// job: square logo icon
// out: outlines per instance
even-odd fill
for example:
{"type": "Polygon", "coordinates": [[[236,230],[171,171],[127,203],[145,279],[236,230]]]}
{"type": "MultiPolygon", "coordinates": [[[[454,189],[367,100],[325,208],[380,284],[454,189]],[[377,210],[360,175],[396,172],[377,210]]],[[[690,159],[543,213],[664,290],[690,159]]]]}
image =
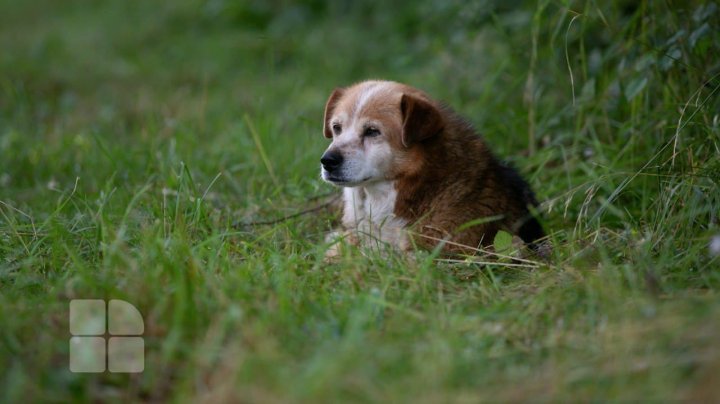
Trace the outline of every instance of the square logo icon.
{"type": "Polygon", "coordinates": [[[70,360],[69,367],[71,372],[78,373],[100,373],[105,371],[106,367],[106,350],[105,339],[102,337],[72,337],[70,340],[70,360]]]}
{"type": "Polygon", "coordinates": [[[107,370],[113,373],[139,373],[144,371],[144,341],[141,336],[144,331],[144,322],[142,316],[135,306],[123,300],[111,299],[107,305],[104,300],[96,299],[77,299],[69,302],[69,327],[70,331],[69,368],[71,372],[80,373],[101,373],[107,370]],[[106,340],[106,333],[110,333],[110,338],[106,340]]]}
{"type": "Polygon", "coordinates": [[[108,370],[113,373],[141,373],[144,369],[144,340],[140,337],[111,337],[108,342],[108,370]]]}
{"type": "Polygon", "coordinates": [[[70,311],[69,320],[70,332],[73,336],[90,335],[104,335],[106,326],[106,314],[105,316],[106,306],[104,300],[90,299],[75,299],[70,302],[70,311]]]}

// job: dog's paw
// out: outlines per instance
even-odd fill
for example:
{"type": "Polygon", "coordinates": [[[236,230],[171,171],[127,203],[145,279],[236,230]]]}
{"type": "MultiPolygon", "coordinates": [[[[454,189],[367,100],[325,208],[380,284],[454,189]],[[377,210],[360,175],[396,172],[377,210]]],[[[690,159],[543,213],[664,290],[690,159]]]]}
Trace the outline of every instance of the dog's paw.
{"type": "Polygon", "coordinates": [[[331,246],[325,253],[323,260],[323,262],[327,264],[331,264],[339,262],[341,256],[340,245],[339,241],[331,246]]]}
{"type": "Polygon", "coordinates": [[[359,245],[359,241],[354,232],[346,230],[347,231],[334,231],[326,235],[325,242],[330,245],[324,256],[324,262],[329,264],[332,263],[337,263],[340,259],[348,245],[359,245]]]}

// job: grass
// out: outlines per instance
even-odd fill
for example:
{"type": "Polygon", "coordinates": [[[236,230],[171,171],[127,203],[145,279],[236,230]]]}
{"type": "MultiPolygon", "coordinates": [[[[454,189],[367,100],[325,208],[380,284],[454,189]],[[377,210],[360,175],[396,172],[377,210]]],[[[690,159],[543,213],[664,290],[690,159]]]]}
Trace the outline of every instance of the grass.
{"type": "Polygon", "coordinates": [[[398,401],[717,400],[720,365],[720,259],[709,246],[720,234],[720,67],[719,6],[714,1],[519,1],[337,2],[180,0],[165,3],[130,1],[1,1],[0,6],[0,295],[0,399],[4,401],[398,401]],[[396,79],[421,87],[469,117],[499,153],[523,171],[543,202],[542,214],[555,246],[552,258],[533,270],[496,263],[441,262],[420,251],[415,260],[350,251],[338,264],[323,264],[323,235],[333,227],[328,214],[303,215],[271,225],[246,226],[242,223],[277,219],[315,205],[314,198],[332,191],[317,175],[318,158],[327,143],[319,131],[323,105],[332,88],[370,77],[396,79]],[[76,374],[68,371],[68,301],[77,298],[124,299],[138,307],[145,319],[145,371],[140,374],[76,374]]]}

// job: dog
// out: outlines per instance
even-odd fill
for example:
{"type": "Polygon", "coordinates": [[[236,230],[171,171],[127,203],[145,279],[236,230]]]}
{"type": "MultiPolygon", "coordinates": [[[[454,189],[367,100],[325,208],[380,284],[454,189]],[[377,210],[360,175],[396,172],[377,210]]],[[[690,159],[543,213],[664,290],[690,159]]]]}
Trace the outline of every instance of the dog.
{"type": "MultiPolygon", "coordinates": [[[[324,114],[323,129],[324,137],[333,140],[320,159],[322,180],[343,189],[342,232],[331,237],[341,236],[354,245],[388,244],[401,251],[409,251],[417,247],[431,250],[441,243],[444,254],[471,254],[479,248],[491,246],[499,229],[516,235],[533,250],[538,251],[539,241],[545,237],[542,226],[532,212],[538,204],[528,184],[513,168],[497,159],[483,139],[468,122],[447,106],[434,100],[423,91],[398,82],[371,80],[334,90],[327,101],[324,114]]],[[[328,251],[326,258],[332,258],[339,253],[337,244],[328,251]]]]}

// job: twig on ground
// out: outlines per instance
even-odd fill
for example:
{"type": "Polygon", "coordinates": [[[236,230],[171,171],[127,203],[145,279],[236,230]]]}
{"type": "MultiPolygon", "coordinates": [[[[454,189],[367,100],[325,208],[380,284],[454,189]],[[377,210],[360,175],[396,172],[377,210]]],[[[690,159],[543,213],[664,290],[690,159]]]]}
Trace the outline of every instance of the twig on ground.
{"type": "MultiPolygon", "coordinates": [[[[331,199],[317,206],[307,209],[279,218],[270,220],[246,222],[237,222],[233,224],[232,228],[238,228],[260,226],[274,225],[298,217],[325,209],[338,201],[341,196],[338,194],[331,199]]],[[[329,194],[309,198],[308,201],[320,199],[329,195],[329,194]]]]}

